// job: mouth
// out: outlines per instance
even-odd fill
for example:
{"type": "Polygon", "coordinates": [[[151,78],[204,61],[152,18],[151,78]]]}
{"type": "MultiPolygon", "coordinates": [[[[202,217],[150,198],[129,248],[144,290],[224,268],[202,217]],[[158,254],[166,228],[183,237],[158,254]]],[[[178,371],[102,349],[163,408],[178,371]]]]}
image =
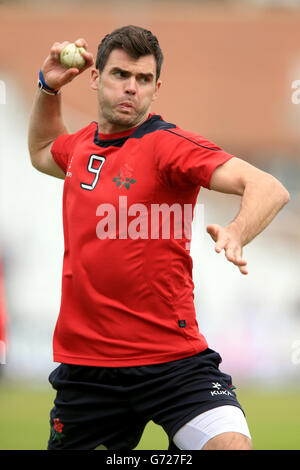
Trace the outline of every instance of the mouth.
{"type": "Polygon", "coordinates": [[[122,102],[118,104],[118,107],[123,108],[121,109],[127,110],[134,109],[134,107],[133,103],[129,102],[122,102]]]}

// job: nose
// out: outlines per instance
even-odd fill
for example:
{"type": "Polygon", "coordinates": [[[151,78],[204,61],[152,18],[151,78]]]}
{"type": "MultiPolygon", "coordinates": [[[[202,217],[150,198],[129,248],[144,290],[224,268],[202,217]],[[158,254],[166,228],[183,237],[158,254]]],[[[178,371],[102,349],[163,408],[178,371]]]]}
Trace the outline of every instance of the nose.
{"type": "Polygon", "coordinates": [[[137,91],[136,80],[134,76],[132,76],[127,79],[129,80],[126,80],[126,86],[125,91],[126,93],[131,95],[135,95],[137,91]]]}

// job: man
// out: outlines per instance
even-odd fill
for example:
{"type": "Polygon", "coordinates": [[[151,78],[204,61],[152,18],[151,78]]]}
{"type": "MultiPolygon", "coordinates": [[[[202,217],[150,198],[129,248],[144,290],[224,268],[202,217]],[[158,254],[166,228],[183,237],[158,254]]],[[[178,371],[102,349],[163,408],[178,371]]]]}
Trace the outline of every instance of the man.
{"type": "MultiPolygon", "coordinates": [[[[40,171],[65,180],[63,201],[65,245],[61,308],[54,335],[54,361],[61,363],[48,377],[57,394],[51,414],[51,433],[47,449],[133,449],[138,443],[147,422],[151,420],[163,426],[169,437],[171,449],[252,449],[251,439],[245,418],[234,391],[230,376],[220,371],[221,356],[209,348],[198,328],[193,301],[192,265],[189,253],[189,229],[179,236],[176,230],[185,226],[186,220],[175,223],[168,236],[164,236],[162,219],[153,219],[156,207],[173,209],[174,219],[186,209],[192,214],[200,187],[242,196],[240,212],[228,226],[211,225],[206,228],[215,242],[216,252],[224,250],[227,258],[245,275],[248,271],[242,255],[242,248],[262,231],[289,199],[289,193],[275,178],[230,155],[204,138],[183,130],[150,113],[151,104],[157,97],[161,87],[160,74],[163,57],[157,39],[151,32],[138,27],[128,26],[114,31],[103,39],[98,49],[96,65],[91,71],[91,87],[98,95],[98,123],[94,122],[74,134],[69,134],[62,118],[60,89],[93,64],[92,54],[85,52],[86,66],[80,71],[74,68],[67,70],[60,65],[59,54],[66,43],[55,43],[41,68],[39,89],[35,97],[29,128],[29,148],[33,166],[40,171]]],[[[80,39],[74,43],[87,49],[86,40],[80,39]]],[[[165,223],[171,211],[162,214],[165,223]]]]}

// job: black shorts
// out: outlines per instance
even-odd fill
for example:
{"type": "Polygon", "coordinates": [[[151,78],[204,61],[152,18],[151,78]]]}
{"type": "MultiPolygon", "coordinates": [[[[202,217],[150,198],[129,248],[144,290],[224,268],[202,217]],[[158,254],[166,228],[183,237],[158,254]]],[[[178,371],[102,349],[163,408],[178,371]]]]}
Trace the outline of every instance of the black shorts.
{"type": "Polygon", "coordinates": [[[49,381],[57,392],[50,418],[51,431],[48,446],[49,450],[69,449],[78,450],[92,450],[98,447],[110,450],[131,450],[137,446],[147,423],[151,420],[162,427],[168,435],[171,449],[173,436],[183,425],[202,412],[224,405],[233,405],[242,409],[233,390],[231,377],[219,370],[221,356],[210,348],[204,351],[191,357],[161,364],[130,367],[96,367],[61,364],[49,375],[49,381]]]}

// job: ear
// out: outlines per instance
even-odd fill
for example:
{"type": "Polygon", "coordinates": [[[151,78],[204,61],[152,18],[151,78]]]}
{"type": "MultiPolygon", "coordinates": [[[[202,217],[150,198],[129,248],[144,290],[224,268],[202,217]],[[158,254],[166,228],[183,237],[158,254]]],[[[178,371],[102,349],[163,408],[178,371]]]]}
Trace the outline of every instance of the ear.
{"type": "Polygon", "coordinates": [[[93,67],[91,70],[91,76],[90,85],[91,89],[96,90],[98,90],[98,83],[100,74],[99,73],[98,69],[97,69],[93,67]]]}
{"type": "Polygon", "coordinates": [[[154,93],[152,99],[152,101],[155,101],[157,99],[161,85],[162,85],[162,81],[160,80],[158,80],[156,84],[155,92],[154,93]]]}

